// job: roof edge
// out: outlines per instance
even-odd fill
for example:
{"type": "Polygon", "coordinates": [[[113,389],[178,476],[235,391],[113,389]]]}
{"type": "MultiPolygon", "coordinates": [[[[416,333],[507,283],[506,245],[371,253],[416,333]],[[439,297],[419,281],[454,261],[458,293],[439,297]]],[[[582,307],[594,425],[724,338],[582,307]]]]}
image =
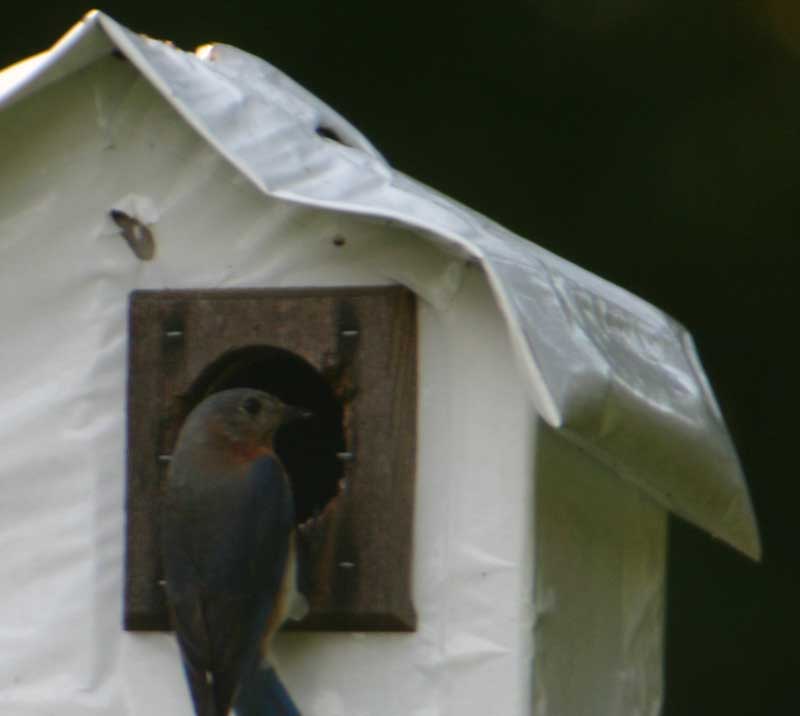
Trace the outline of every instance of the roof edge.
{"type": "Polygon", "coordinates": [[[0,72],[0,109],[118,49],[183,119],[263,194],[305,206],[393,221],[453,252],[472,257],[483,269],[506,324],[534,406],[542,418],[650,495],[660,504],[755,559],[760,555],[758,530],[739,461],[687,332],[662,312],[636,296],[506,230],[468,208],[391,169],[363,135],[337,113],[263,60],[226,46],[228,65],[137,35],[96,9],[90,12],[48,51],[0,72]],[[271,122],[295,151],[289,160],[275,151],[258,122],[271,122]],[[317,133],[319,118],[324,116],[351,139],[352,147],[329,141],[317,133]],[[240,97],[244,85],[259,108],[245,115],[240,104],[225,99],[240,97]],[[664,460],[676,446],[687,446],[687,457],[667,465],[664,460]],[[191,92],[198,83],[204,92],[191,92]]]}

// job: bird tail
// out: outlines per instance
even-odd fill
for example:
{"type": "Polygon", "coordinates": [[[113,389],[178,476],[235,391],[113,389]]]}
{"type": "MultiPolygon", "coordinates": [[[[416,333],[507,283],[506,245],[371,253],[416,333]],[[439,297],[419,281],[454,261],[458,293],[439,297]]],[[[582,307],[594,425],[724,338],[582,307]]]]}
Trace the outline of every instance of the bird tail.
{"type": "Polygon", "coordinates": [[[272,666],[266,665],[262,668],[257,669],[241,684],[234,706],[236,713],[240,716],[301,716],[300,712],[293,702],[289,694],[272,666]]]}
{"type": "Polygon", "coordinates": [[[213,688],[209,682],[205,671],[196,668],[184,659],[183,663],[189,686],[196,716],[217,716],[218,712],[217,705],[213,688]]]}

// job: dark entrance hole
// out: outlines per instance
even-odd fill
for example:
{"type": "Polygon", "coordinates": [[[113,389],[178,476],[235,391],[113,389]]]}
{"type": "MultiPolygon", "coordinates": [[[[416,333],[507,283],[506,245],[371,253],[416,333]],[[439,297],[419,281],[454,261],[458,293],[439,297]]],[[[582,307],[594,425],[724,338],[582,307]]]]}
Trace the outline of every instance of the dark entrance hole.
{"type": "Polygon", "coordinates": [[[346,451],[343,424],[343,410],[330,385],[315,368],[291,351],[266,345],[258,345],[236,349],[225,353],[204,369],[183,397],[182,412],[184,416],[198,403],[210,394],[231,388],[248,387],[265,391],[292,405],[303,407],[313,411],[313,417],[286,425],[276,434],[275,449],[290,475],[295,501],[296,520],[299,525],[317,514],[338,494],[343,471],[342,461],[337,455],[346,451]]]}

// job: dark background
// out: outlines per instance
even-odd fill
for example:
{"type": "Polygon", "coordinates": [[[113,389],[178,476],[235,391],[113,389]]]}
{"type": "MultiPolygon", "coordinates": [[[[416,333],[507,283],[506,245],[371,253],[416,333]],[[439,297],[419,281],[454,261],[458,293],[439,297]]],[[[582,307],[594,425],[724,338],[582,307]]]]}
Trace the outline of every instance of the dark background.
{"type": "MultiPolygon", "coordinates": [[[[798,389],[796,347],[798,189],[800,163],[800,4],[795,0],[412,0],[392,5],[343,0],[295,0],[230,3],[109,0],[103,8],[126,26],[190,49],[209,40],[230,43],[267,59],[340,111],[367,135],[395,167],[485,213],[520,234],[638,294],[674,315],[692,331],[745,466],[761,528],[765,557],[758,566],[678,520],[672,521],[669,570],[666,716],[797,714],[800,640],[800,577],[795,520],[800,494],[793,446],[798,389]]],[[[4,9],[0,67],[47,47],[81,17],[88,5],[70,0],[45,0],[4,9]]]]}

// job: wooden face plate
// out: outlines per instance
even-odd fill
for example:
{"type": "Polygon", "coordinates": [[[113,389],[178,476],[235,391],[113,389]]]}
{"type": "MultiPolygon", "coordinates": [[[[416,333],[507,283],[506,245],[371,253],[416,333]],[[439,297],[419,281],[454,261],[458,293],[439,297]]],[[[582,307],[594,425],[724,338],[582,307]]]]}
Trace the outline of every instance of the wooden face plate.
{"type": "Polygon", "coordinates": [[[277,448],[292,478],[299,521],[298,538],[301,561],[301,587],[310,601],[310,611],[302,622],[286,625],[293,629],[413,631],[417,622],[410,591],[416,440],[417,343],[416,303],[412,293],[398,286],[335,289],[139,291],[130,294],[126,555],[124,625],[127,630],[166,630],[170,627],[162,581],[159,534],[160,496],[175,438],[186,415],[205,396],[218,390],[246,385],[271,392],[287,402],[314,410],[315,418],[278,436],[277,448]]]}

